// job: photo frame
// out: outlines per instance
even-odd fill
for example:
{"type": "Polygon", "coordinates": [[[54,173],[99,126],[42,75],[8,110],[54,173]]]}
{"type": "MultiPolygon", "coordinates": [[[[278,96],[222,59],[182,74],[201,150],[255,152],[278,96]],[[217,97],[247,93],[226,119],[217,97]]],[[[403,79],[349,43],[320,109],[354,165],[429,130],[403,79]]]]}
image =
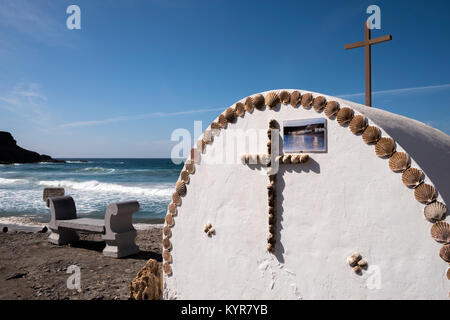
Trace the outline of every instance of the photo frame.
{"type": "Polygon", "coordinates": [[[327,119],[323,118],[313,118],[309,119],[289,120],[283,121],[283,151],[286,153],[300,153],[304,152],[313,153],[320,153],[327,152],[327,119]]]}

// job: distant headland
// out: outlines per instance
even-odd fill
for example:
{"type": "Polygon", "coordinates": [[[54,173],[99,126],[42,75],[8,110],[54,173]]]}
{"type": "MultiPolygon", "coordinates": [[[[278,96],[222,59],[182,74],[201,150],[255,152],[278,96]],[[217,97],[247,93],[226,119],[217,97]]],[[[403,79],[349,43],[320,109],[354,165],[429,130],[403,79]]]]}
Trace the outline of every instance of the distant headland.
{"type": "Polygon", "coordinates": [[[0,164],[27,163],[51,162],[52,163],[65,163],[65,160],[57,160],[47,155],[42,154],[24,149],[18,146],[16,142],[10,132],[0,131],[0,164]]]}

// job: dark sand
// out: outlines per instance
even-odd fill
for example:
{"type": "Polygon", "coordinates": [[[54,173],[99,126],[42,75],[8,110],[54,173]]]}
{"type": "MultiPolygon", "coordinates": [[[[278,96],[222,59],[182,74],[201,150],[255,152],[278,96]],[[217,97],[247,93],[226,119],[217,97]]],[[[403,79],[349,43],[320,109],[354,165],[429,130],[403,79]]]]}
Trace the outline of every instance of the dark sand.
{"type": "Polygon", "coordinates": [[[4,300],[29,299],[38,299],[42,300],[55,299],[69,299],[73,300],[92,299],[128,299],[131,281],[148,259],[152,258],[161,261],[161,249],[162,229],[156,226],[149,230],[139,230],[136,242],[139,246],[141,251],[139,254],[120,259],[109,258],[102,255],[102,251],[105,245],[100,235],[80,234],[80,241],[70,246],[57,246],[47,242],[48,233],[29,233],[12,231],[5,233],[0,232],[0,299],[4,300]],[[76,265],[80,267],[81,273],[81,290],[71,290],[67,288],[67,280],[71,275],[65,271],[71,265],[76,265]]]}

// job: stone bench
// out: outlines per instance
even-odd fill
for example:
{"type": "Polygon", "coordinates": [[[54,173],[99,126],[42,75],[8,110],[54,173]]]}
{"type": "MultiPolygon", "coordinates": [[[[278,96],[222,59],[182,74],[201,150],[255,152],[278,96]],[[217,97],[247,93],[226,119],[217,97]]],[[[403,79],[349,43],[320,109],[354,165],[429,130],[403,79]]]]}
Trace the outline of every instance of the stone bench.
{"type": "Polygon", "coordinates": [[[46,198],[47,205],[51,211],[51,219],[49,226],[51,233],[49,237],[49,242],[59,245],[69,244],[78,240],[78,236],[77,231],[92,233],[102,234],[102,239],[105,240],[106,244],[103,254],[110,257],[119,258],[131,255],[139,252],[139,247],[135,244],[135,240],[137,233],[132,224],[132,214],[140,209],[138,201],[132,201],[116,203],[111,204],[107,207],[104,219],[80,218],[77,217],[75,202],[71,196],[56,196],[46,198]]]}

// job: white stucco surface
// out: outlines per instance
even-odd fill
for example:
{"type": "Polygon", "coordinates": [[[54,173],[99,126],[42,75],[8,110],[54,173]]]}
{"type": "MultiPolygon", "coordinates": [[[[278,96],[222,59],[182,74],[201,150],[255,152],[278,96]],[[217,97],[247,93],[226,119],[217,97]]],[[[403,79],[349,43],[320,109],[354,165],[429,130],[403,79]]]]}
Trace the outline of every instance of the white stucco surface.
{"type": "MultiPolygon", "coordinates": [[[[238,164],[205,164],[205,160],[221,152],[222,140],[230,129],[267,129],[269,120],[276,119],[281,125],[284,120],[306,119],[326,116],[311,109],[284,105],[274,110],[255,111],[246,114],[220,133],[202,155],[203,162],[197,165],[188,185],[172,229],[172,276],[164,276],[164,294],[166,299],[447,299],[450,288],[450,282],[445,276],[448,264],[439,257],[440,245],[430,237],[430,224],[423,216],[424,205],[415,200],[413,191],[402,184],[401,174],[392,172],[388,166],[388,160],[377,157],[373,146],[366,145],[360,136],[353,135],[350,130],[327,118],[328,138],[328,151],[324,153],[310,153],[311,160],[305,165],[285,165],[280,168],[277,180],[277,203],[278,213],[276,255],[266,252],[268,229],[267,189],[268,178],[263,167],[238,164]],[[369,264],[369,269],[359,276],[348,266],[346,259],[357,250],[369,264]],[[210,238],[203,231],[203,226],[210,221],[217,233],[210,238]],[[375,288],[377,279],[380,286],[375,288]]],[[[412,166],[423,169],[427,175],[426,182],[434,185],[442,195],[449,195],[450,138],[443,133],[416,121],[328,96],[324,96],[329,100],[336,100],[369,118],[370,124],[380,127],[384,136],[390,136],[398,142],[397,151],[404,151],[412,156],[412,166]],[[428,172],[432,173],[433,179],[428,178],[428,172]]],[[[266,153],[267,138],[257,142],[257,153],[266,153]]],[[[439,196],[439,201],[446,200],[439,196]]]]}

